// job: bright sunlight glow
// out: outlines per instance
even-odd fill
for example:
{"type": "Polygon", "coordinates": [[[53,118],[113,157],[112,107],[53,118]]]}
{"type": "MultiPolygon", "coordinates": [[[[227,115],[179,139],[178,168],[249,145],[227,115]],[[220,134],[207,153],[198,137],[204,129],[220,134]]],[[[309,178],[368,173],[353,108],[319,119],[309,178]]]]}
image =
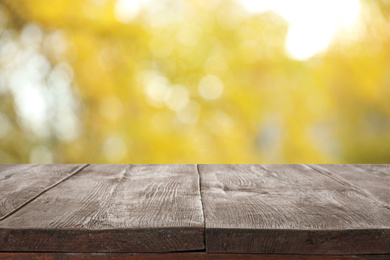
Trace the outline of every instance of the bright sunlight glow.
{"type": "Polygon", "coordinates": [[[293,1],[287,0],[265,0],[261,1],[253,0],[241,0],[242,4],[248,12],[255,13],[259,13],[267,11],[273,11],[284,17],[289,24],[289,28],[285,45],[286,53],[292,58],[298,60],[305,60],[313,56],[317,53],[326,49],[337,32],[351,28],[355,24],[359,17],[360,11],[360,4],[359,0],[344,0],[340,1],[334,0],[297,0],[293,1]]]}

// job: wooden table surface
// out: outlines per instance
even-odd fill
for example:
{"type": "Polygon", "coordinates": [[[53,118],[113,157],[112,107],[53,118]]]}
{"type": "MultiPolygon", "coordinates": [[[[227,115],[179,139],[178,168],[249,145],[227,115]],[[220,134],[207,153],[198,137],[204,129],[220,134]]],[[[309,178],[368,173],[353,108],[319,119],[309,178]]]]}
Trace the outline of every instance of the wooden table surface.
{"type": "Polygon", "coordinates": [[[143,259],[165,259],[151,257],[163,253],[176,259],[205,259],[210,255],[217,259],[230,254],[238,259],[251,257],[272,257],[260,259],[279,259],[274,256],[287,254],[294,259],[323,259],[319,257],[340,257],[326,259],[343,259],[348,256],[375,257],[382,259],[390,259],[390,165],[264,165],[0,165],[0,258],[13,256],[22,259],[28,259],[37,254],[45,255],[50,259],[68,259],[69,253],[86,260],[93,253],[110,253],[113,259],[122,259],[123,253],[143,259]],[[303,255],[312,255],[318,258],[303,258],[303,255]]]}

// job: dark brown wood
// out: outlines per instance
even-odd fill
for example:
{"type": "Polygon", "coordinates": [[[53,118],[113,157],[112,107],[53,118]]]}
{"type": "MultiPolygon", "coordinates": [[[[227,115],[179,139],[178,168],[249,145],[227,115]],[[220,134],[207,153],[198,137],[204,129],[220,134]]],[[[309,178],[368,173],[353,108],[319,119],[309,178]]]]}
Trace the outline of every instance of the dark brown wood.
{"type": "Polygon", "coordinates": [[[348,186],[358,190],[368,197],[384,205],[390,209],[390,164],[329,164],[327,165],[309,165],[313,168],[346,186],[348,186]]]}
{"type": "MultiPolygon", "coordinates": [[[[89,259],[94,260],[160,260],[358,260],[369,259],[364,256],[340,256],[318,255],[264,255],[242,254],[220,254],[198,253],[177,253],[155,254],[125,254],[103,253],[98,254],[86,253],[0,253],[0,259],[27,260],[85,260],[89,259]]],[[[374,256],[370,259],[389,259],[390,255],[386,256],[374,256]]]]}
{"type": "Polygon", "coordinates": [[[40,165],[26,164],[24,165],[0,165],[0,220],[5,218],[48,189],[68,178],[82,169],[86,165],[40,165]]]}
{"type": "Polygon", "coordinates": [[[390,210],[377,203],[352,187],[344,185],[306,165],[199,165],[203,206],[204,206],[206,233],[206,251],[214,253],[247,253],[290,254],[390,254],[390,210]]]}
{"type": "Polygon", "coordinates": [[[197,169],[196,165],[92,165],[82,170],[85,165],[0,165],[0,213],[5,212],[0,223],[0,251],[10,251],[0,254],[1,259],[232,259],[357,259],[350,254],[359,254],[359,259],[390,259],[390,255],[374,255],[379,254],[390,254],[390,190],[388,186],[390,179],[390,165],[199,165],[206,220],[206,232],[204,225],[197,169]],[[187,252],[162,254],[131,254],[127,252],[187,252]],[[188,251],[205,251],[205,234],[208,253],[188,253],[188,251]],[[325,254],[328,256],[296,255],[290,254],[325,254]],[[236,253],[261,253],[261,255],[246,254],[242,255],[236,253]],[[46,252],[73,252],[72,254],[46,252]],[[42,252],[38,253],[10,253],[17,252],[42,252]],[[333,256],[340,253],[346,256],[333,256]]]}
{"type": "Polygon", "coordinates": [[[195,165],[90,165],[78,174],[45,193],[9,217],[0,222],[0,251],[88,252],[166,252],[204,250],[204,235],[203,216],[199,188],[199,177],[195,165]]]}

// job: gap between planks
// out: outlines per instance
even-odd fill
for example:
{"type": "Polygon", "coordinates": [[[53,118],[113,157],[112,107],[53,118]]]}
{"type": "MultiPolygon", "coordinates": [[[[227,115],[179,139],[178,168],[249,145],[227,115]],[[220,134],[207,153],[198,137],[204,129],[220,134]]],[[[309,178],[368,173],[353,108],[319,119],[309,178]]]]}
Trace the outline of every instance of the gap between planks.
{"type": "Polygon", "coordinates": [[[202,192],[201,175],[199,169],[199,164],[196,164],[196,169],[198,174],[199,186],[199,193],[201,204],[201,208],[203,216],[203,221],[204,239],[204,243],[205,249],[204,247],[204,252],[206,252],[207,245],[206,242],[206,220],[204,208],[204,204],[202,196],[202,192]]]}
{"type": "Polygon", "coordinates": [[[0,221],[1,221],[12,215],[39,197],[43,194],[70,178],[80,172],[84,169],[89,166],[89,164],[85,164],[75,170],[68,176],[58,181],[45,189],[23,203],[8,213],[1,217],[0,216],[0,221]]]}

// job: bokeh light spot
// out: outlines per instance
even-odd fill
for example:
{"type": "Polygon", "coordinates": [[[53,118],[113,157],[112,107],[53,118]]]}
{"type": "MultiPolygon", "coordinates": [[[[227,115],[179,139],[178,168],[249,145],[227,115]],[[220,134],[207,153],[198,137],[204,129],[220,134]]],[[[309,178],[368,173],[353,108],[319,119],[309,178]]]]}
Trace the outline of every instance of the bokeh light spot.
{"type": "Polygon", "coordinates": [[[125,142],[124,139],[119,136],[115,135],[110,135],[112,136],[107,137],[103,145],[103,150],[106,157],[109,161],[113,163],[118,162],[125,158],[127,155],[127,147],[125,142]]]}
{"type": "Polygon", "coordinates": [[[177,114],[178,117],[181,122],[187,124],[195,124],[197,123],[200,112],[200,107],[198,103],[194,101],[190,101],[186,106],[178,111],[177,114]]]}
{"type": "Polygon", "coordinates": [[[222,94],[224,89],[224,85],[218,77],[214,75],[208,75],[203,77],[199,83],[198,89],[199,93],[204,99],[213,100],[218,99],[222,94]]]}
{"type": "Polygon", "coordinates": [[[115,5],[115,18],[120,22],[125,23],[129,23],[134,20],[137,16],[138,14],[146,3],[150,1],[146,0],[118,0],[115,5]]]}
{"type": "Polygon", "coordinates": [[[274,11],[286,19],[289,24],[289,29],[285,45],[286,52],[291,58],[299,60],[306,60],[313,56],[317,53],[326,49],[334,37],[337,31],[344,28],[352,27],[358,20],[360,12],[360,4],[359,0],[345,0],[341,1],[333,0],[320,0],[316,1],[308,0],[299,0],[295,1],[283,0],[269,0],[263,1],[241,0],[241,2],[247,11],[254,13],[261,13],[267,11],[274,11]]]}
{"type": "Polygon", "coordinates": [[[168,90],[165,96],[165,102],[167,107],[174,111],[178,111],[183,108],[188,104],[190,96],[189,97],[189,92],[187,88],[181,85],[175,85],[168,89],[168,90]]]}

